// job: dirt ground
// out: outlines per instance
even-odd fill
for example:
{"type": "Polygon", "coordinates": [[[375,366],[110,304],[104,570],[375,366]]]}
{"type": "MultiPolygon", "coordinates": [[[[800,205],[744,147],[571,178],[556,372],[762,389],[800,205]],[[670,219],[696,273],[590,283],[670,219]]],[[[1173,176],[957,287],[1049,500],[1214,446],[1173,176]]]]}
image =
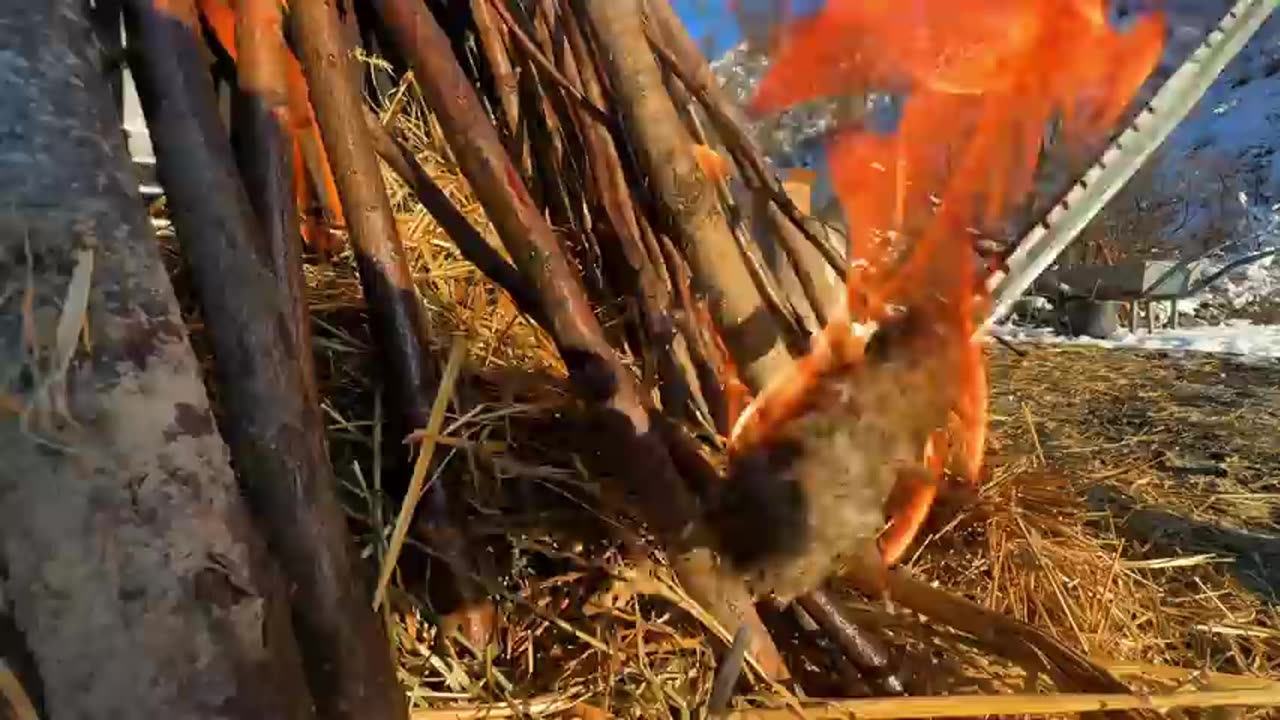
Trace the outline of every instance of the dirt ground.
{"type": "Polygon", "coordinates": [[[1229,565],[1238,580],[1274,609],[1280,590],[1280,362],[1195,353],[1161,353],[1070,347],[1024,347],[1025,357],[1002,349],[992,355],[992,391],[993,453],[1018,453],[1030,447],[1044,465],[1070,473],[1083,482],[1091,508],[1110,511],[1120,535],[1151,550],[1186,555],[1212,554],[1229,565]]]}

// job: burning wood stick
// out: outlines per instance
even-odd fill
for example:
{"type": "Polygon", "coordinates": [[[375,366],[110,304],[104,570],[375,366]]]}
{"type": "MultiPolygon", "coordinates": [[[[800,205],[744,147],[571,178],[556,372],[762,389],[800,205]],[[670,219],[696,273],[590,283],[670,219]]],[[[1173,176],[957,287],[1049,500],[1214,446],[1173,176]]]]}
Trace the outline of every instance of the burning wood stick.
{"type": "MultiPolygon", "coordinates": [[[[622,477],[638,501],[639,514],[674,551],[673,564],[686,588],[731,630],[743,623],[760,624],[742,585],[720,573],[708,552],[689,541],[698,523],[698,505],[673,466],[634,379],[605,339],[578,278],[572,273],[557,238],[532,201],[469,82],[449,50],[448,40],[426,7],[411,0],[379,0],[374,4],[384,30],[411,64],[424,96],[435,112],[461,168],[529,285],[540,296],[551,334],[578,393],[598,410],[598,428],[610,452],[630,460],[622,477]]],[[[756,645],[756,659],[776,676],[785,674],[785,667],[766,634],[756,645]]]]}
{"type": "MultiPolygon", "coordinates": [[[[373,331],[389,371],[388,393],[408,429],[415,430],[428,426],[431,375],[422,309],[393,217],[374,149],[367,130],[362,103],[348,64],[351,59],[341,39],[342,28],[332,5],[313,1],[294,8],[292,16],[303,69],[311,88],[320,132],[334,166],[343,205],[349,209],[348,220],[363,292],[369,305],[373,331]]],[[[434,542],[439,543],[441,554],[454,563],[468,563],[465,538],[454,518],[448,493],[443,484],[432,484],[424,497],[434,542]]],[[[472,612],[476,607],[489,605],[482,588],[473,582],[470,566],[455,568],[450,583],[461,595],[464,616],[491,617],[487,610],[472,612]]],[[[470,640],[479,645],[488,644],[493,629],[479,625],[470,640]]]]}
{"type": "Polygon", "coordinates": [[[214,349],[215,367],[229,420],[224,425],[242,484],[290,583],[296,631],[304,653],[309,683],[323,717],[402,717],[405,703],[386,650],[386,640],[375,616],[366,609],[328,455],[319,408],[312,406],[297,353],[310,351],[294,345],[301,333],[288,325],[297,319],[264,256],[259,227],[219,122],[212,87],[202,60],[196,9],[191,0],[177,0],[158,5],[149,0],[130,0],[126,6],[128,27],[140,45],[142,61],[136,69],[143,104],[157,149],[160,176],[173,208],[177,233],[192,272],[214,349]]]}
{"type": "MultiPolygon", "coordinates": [[[[803,293],[812,308],[820,327],[831,320],[831,306],[838,300],[840,276],[830,271],[819,252],[806,238],[805,234],[789,219],[772,199],[758,191],[751,191],[754,216],[763,213],[763,222],[756,221],[763,231],[772,231],[774,240],[794,268],[803,293]]],[[[784,184],[784,190],[790,196],[794,191],[784,184]]],[[[809,213],[807,200],[801,210],[809,213]]]]}

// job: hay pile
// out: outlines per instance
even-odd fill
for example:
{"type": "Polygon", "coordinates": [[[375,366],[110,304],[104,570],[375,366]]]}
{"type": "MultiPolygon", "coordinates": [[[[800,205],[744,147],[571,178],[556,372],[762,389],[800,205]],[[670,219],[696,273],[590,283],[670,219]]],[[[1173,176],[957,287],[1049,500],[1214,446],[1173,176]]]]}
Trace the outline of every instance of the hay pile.
{"type": "MultiPolygon", "coordinates": [[[[1260,509],[1259,480],[1239,473],[1237,455],[1127,457],[1136,427],[1180,427],[1186,419],[1104,414],[1115,407],[1009,405],[1009,371],[998,385],[997,470],[976,501],[940,509],[908,569],[884,573],[896,609],[836,582],[783,608],[754,602],[741,576],[714,560],[697,496],[715,481],[738,376],[756,389],[785,372],[823,321],[823,278],[847,265],[839,248],[812,227],[742,130],[668,3],[605,0],[331,3],[242,2],[125,2],[129,57],[179,243],[167,249],[173,278],[157,273],[153,246],[123,218],[138,214],[119,141],[95,148],[88,168],[23,151],[30,168],[113,180],[82,196],[79,180],[57,183],[119,235],[113,245],[75,222],[14,254],[71,284],[56,327],[60,376],[77,383],[67,394],[101,401],[114,421],[83,436],[114,464],[102,472],[39,449],[19,423],[8,427],[34,471],[21,473],[32,503],[5,505],[26,551],[9,585],[38,589],[15,604],[59,713],[88,716],[133,706],[137,715],[184,716],[233,707],[242,715],[401,718],[408,687],[415,718],[567,715],[645,717],[728,713],[734,717],[1051,715],[1106,707],[1132,719],[1177,706],[1280,705],[1280,687],[1254,679],[1273,665],[1266,554],[1231,532],[1238,584],[1218,562],[1220,536],[1203,528],[1219,508],[1179,485],[1181,528],[1141,512],[1164,494],[1106,490],[1127,472],[1217,473],[1241,483],[1228,502],[1260,509]],[[750,209],[780,245],[769,262],[722,177],[728,159],[749,192],[750,209]],[[91,355],[69,372],[85,306],[89,260],[100,255],[91,355]],[[371,592],[350,569],[344,512],[379,580],[371,592]],[[175,326],[169,281],[178,287],[211,399],[175,326]],[[141,416],[157,418],[147,443],[121,454],[119,429],[141,416]],[[174,381],[188,401],[153,392],[139,414],[136,395],[174,381]],[[359,82],[345,65],[353,54],[382,69],[359,82]],[[351,248],[300,262],[297,234],[314,250],[351,248]],[[89,547],[77,571],[67,571],[67,547],[89,547]],[[58,488],[108,501],[62,503],[58,488]],[[1201,691],[1137,696],[1130,689],[1201,691]],[[75,584],[46,587],[52,572],[75,584]]],[[[84,56],[15,86],[42,96],[17,138],[49,131],[47,97],[79,112],[73,137],[94,138],[110,126],[79,88],[112,78],[84,56]]],[[[29,292],[10,344],[25,365],[36,334],[29,292]]],[[[71,22],[49,42],[90,35],[87,7],[70,2],[54,13],[71,22]]],[[[119,49],[115,3],[92,20],[103,45],[119,49]]],[[[1044,373],[1031,375],[1035,399],[1049,397],[1044,373]]],[[[1096,373],[1115,399],[1115,368],[1096,373]]],[[[45,405],[44,384],[19,389],[45,405]]],[[[41,148],[83,148],[40,139],[41,148]]]]}
{"type": "MultiPolygon", "coordinates": [[[[1175,358],[1067,348],[1035,349],[1023,358],[993,345],[992,475],[975,504],[939,516],[909,564],[916,576],[1041,629],[1094,659],[1134,687],[1146,691],[1280,692],[1268,679],[1280,675],[1280,538],[1280,490],[1270,468],[1279,467],[1280,369],[1208,357],[1175,358]]],[[[424,599],[426,547],[411,537],[388,611],[404,683],[412,689],[415,719],[534,715],[657,717],[698,714],[712,692],[718,652],[709,620],[680,590],[656,552],[609,543],[609,529],[631,524],[603,512],[582,439],[560,385],[565,373],[549,340],[467,263],[396,178],[385,174],[441,359],[458,334],[465,338],[465,359],[438,443],[439,472],[430,480],[465,487],[473,525],[489,538],[487,587],[500,599],[500,652],[490,656],[443,632],[424,599]]],[[[401,440],[382,435],[376,364],[363,329],[361,292],[349,256],[325,266],[308,265],[309,297],[332,453],[367,558],[383,551],[397,508],[390,502],[376,448],[401,440]]],[[[928,710],[955,717],[1001,711],[989,694],[1049,690],[1053,684],[995,656],[971,637],[835,587],[851,615],[886,639],[914,694],[958,694],[960,703],[928,710]]],[[[793,614],[765,618],[808,697],[840,696],[862,681],[831,641],[793,614]]],[[[414,141],[414,152],[478,229],[493,237],[481,211],[422,116],[409,106],[397,121],[414,141]]],[[[745,699],[781,709],[797,700],[789,690],[756,679],[745,699]]],[[[899,717],[911,707],[859,705],[866,717],[899,717]]]]}

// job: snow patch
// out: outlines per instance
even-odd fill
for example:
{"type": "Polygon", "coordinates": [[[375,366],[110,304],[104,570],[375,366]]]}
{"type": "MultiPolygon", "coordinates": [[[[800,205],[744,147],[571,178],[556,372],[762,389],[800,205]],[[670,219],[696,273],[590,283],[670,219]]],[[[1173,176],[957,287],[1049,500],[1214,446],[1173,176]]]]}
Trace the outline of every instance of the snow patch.
{"type": "Polygon", "coordinates": [[[1259,358],[1280,359],[1280,325],[1256,325],[1246,321],[1230,321],[1222,325],[1172,330],[1158,330],[1153,333],[1123,331],[1113,338],[1103,339],[1061,336],[1046,328],[1030,328],[1002,325],[992,328],[992,334],[1014,343],[1089,345],[1103,348],[1201,352],[1238,355],[1259,358]]]}

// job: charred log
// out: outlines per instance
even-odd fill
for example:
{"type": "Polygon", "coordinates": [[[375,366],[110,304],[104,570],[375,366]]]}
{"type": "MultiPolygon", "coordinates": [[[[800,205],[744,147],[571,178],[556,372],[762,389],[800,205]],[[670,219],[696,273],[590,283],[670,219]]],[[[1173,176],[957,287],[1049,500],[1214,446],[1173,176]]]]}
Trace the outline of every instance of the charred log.
{"type": "MultiPolygon", "coordinates": [[[[321,135],[333,167],[342,203],[346,209],[363,292],[370,309],[372,329],[389,371],[387,387],[392,405],[408,432],[427,427],[432,390],[428,390],[434,373],[427,363],[427,327],[389,202],[372,142],[369,136],[358,88],[352,81],[351,56],[342,38],[342,29],[334,3],[329,0],[296,6],[291,17],[300,57],[310,88],[321,135]]],[[[466,605],[485,605],[483,590],[468,579],[472,576],[465,539],[457,523],[457,513],[444,486],[435,484],[426,491],[424,512],[443,555],[451,560],[453,577],[443,585],[456,591],[460,611],[467,612],[466,605]]],[[[489,639],[478,635],[470,639],[483,645],[489,639]]]]}
{"type": "MultiPolygon", "coordinates": [[[[160,177],[167,190],[184,255],[191,270],[212,344],[220,395],[225,404],[224,429],[242,485],[292,588],[294,621],[318,714],[324,718],[401,717],[405,703],[391,664],[386,638],[366,603],[327,451],[323,423],[298,357],[310,350],[299,346],[298,302],[273,273],[275,263],[265,255],[260,229],[217,115],[212,88],[201,65],[196,9],[190,0],[155,4],[147,0],[129,0],[126,15],[129,30],[138,43],[141,62],[135,67],[144,109],[156,143],[160,177]]],[[[279,272],[296,271],[284,265],[279,272]]]]}

